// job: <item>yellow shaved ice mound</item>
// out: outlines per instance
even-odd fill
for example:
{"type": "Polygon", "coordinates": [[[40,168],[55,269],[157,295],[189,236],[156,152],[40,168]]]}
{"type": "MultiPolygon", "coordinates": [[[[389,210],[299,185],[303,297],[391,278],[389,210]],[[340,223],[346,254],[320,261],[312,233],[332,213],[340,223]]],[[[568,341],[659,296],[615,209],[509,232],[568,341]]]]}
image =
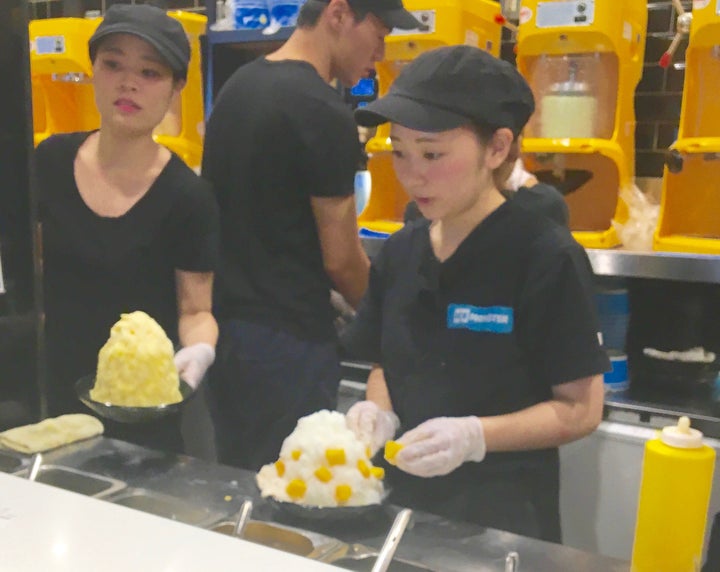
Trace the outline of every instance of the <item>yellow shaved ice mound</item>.
{"type": "Polygon", "coordinates": [[[332,507],[343,506],[361,506],[380,503],[385,493],[382,480],[383,472],[373,465],[367,454],[367,448],[346,425],[345,417],[342,413],[323,410],[300,419],[295,429],[284,441],[278,461],[263,466],[257,475],[256,480],[263,497],[271,496],[278,500],[310,506],[332,507]]]}
{"type": "Polygon", "coordinates": [[[176,403],[183,400],[179,389],[179,376],[173,360],[174,354],[173,344],[159,324],[143,311],[136,311],[128,314],[122,314],[120,320],[111,327],[110,337],[99,352],[95,386],[90,392],[90,397],[95,401],[123,406],[155,406],[176,403]]]}

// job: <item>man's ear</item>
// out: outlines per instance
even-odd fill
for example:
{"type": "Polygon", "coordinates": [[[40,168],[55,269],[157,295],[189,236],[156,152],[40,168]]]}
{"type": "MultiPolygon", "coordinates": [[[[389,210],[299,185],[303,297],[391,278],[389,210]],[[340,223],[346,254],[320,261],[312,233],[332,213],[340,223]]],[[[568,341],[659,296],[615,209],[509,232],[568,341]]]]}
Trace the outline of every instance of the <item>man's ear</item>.
{"type": "Polygon", "coordinates": [[[485,159],[487,167],[492,170],[496,169],[508,159],[513,151],[512,149],[515,138],[511,130],[507,128],[500,128],[494,132],[488,144],[485,159]]]}
{"type": "Polygon", "coordinates": [[[354,15],[349,5],[346,0],[331,0],[325,10],[326,17],[327,16],[332,27],[336,28],[340,28],[345,19],[354,15]]]}

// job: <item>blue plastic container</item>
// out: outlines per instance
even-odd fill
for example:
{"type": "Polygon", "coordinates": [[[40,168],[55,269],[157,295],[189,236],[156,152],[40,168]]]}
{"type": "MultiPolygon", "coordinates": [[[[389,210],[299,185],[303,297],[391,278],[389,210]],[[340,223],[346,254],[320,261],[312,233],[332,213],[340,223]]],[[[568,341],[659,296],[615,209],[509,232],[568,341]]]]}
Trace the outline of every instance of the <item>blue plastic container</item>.
{"type": "Polygon", "coordinates": [[[300,6],[302,5],[304,0],[267,0],[271,21],[282,27],[295,26],[300,6]]]}
{"type": "Polygon", "coordinates": [[[608,353],[612,367],[611,371],[604,374],[604,386],[606,391],[611,392],[623,391],[629,388],[629,381],[627,355],[619,352],[610,350],[608,353]]]}
{"type": "Polygon", "coordinates": [[[262,29],[268,26],[270,22],[270,13],[269,8],[265,0],[234,0],[234,13],[235,25],[237,29],[262,29]]]}
{"type": "Polygon", "coordinates": [[[609,349],[624,350],[626,341],[629,317],[629,310],[628,293],[626,289],[618,289],[616,290],[609,290],[596,293],[595,299],[601,331],[603,336],[603,343],[604,347],[609,349]]]}

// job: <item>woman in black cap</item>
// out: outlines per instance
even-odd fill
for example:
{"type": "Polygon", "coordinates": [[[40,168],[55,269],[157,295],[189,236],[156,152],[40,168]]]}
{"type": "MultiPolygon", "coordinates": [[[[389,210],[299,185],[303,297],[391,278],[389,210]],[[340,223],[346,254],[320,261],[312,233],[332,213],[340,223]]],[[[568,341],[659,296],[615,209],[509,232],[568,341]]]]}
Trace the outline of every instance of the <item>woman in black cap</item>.
{"type": "Polygon", "coordinates": [[[425,52],[403,69],[386,96],[355,112],[358,123],[369,127],[391,121],[395,173],[424,216],[391,236],[372,263],[369,289],[343,339],[349,353],[377,364],[368,379],[367,400],[355,404],[347,413],[348,424],[376,450],[397,434],[401,448],[387,474],[392,501],[454,518],[552,541],[560,542],[558,446],[592,432],[601,419],[603,400],[602,374],[610,362],[599,345],[592,293],[592,274],[586,255],[565,226],[505,198],[495,182],[495,171],[504,165],[517,137],[534,109],[533,95],[515,68],[474,47],[456,46],[425,52]]]}
{"type": "MultiPolygon", "coordinates": [[[[181,24],[151,5],[112,5],[89,42],[96,104],[101,118],[100,130],[55,135],[40,143],[36,155],[43,239],[45,315],[49,414],[54,415],[84,410],[73,392],[74,381],[96,370],[98,352],[121,313],[142,310],[158,321],[175,343],[184,346],[174,355],[181,377],[196,388],[214,359],[217,327],[211,312],[211,292],[217,245],[217,210],[211,190],[180,158],[153,140],[153,132],[184,87],[191,49],[181,24]]],[[[106,434],[164,449],[181,451],[180,419],[172,418],[157,422],[125,427],[106,420],[106,434]]]]}

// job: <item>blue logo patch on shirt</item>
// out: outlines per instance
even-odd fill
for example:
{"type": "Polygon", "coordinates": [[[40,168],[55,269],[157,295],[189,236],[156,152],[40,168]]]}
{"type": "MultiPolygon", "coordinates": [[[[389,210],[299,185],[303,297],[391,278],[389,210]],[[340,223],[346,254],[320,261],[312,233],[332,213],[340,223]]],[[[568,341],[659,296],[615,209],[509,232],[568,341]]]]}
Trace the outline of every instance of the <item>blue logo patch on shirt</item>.
{"type": "Polygon", "coordinates": [[[513,332],[514,314],[512,308],[500,306],[480,307],[463,304],[449,304],[447,312],[447,325],[448,329],[466,329],[479,332],[490,332],[494,333],[507,334],[513,332]]]}

